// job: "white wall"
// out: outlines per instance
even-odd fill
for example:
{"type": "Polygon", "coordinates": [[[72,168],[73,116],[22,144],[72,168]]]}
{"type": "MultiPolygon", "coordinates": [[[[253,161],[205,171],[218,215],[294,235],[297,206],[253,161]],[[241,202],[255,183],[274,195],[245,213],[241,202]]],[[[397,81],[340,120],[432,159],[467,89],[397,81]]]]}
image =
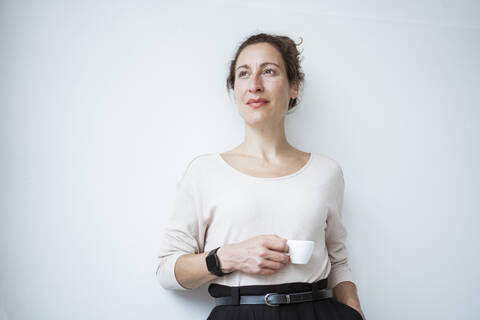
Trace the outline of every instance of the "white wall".
{"type": "Polygon", "coordinates": [[[287,117],[287,138],[299,149],[327,154],[342,164],[346,182],[344,211],[350,262],[366,317],[370,319],[475,319],[480,312],[477,287],[480,282],[479,218],[480,156],[480,99],[478,94],[480,75],[480,5],[478,1],[321,1],[170,1],[91,1],[3,1],[0,7],[0,131],[1,155],[0,242],[0,316],[1,320],[34,319],[168,319],[206,319],[214,303],[204,286],[192,292],[168,292],[159,286],[153,273],[160,229],[172,207],[176,181],[192,156],[205,152],[226,151],[243,139],[243,123],[225,90],[226,66],[240,40],[257,30],[304,38],[305,94],[297,112],[287,117]]]}

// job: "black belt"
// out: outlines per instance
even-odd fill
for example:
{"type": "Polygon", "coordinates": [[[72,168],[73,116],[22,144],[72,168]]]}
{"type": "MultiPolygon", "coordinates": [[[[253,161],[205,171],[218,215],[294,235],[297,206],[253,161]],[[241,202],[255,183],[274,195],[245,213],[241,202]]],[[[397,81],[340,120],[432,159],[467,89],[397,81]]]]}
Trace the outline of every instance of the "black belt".
{"type": "MultiPolygon", "coordinates": [[[[269,306],[278,306],[282,304],[298,303],[303,302],[319,300],[333,297],[332,290],[330,289],[322,289],[316,291],[315,298],[312,291],[303,292],[297,293],[283,294],[275,293],[268,293],[265,295],[248,295],[240,296],[239,303],[242,304],[265,304],[269,306]]],[[[224,297],[215,297],[216,306],[221,305],[236,305],[233,301],[233,296],[226,296],[224,297]]]]}

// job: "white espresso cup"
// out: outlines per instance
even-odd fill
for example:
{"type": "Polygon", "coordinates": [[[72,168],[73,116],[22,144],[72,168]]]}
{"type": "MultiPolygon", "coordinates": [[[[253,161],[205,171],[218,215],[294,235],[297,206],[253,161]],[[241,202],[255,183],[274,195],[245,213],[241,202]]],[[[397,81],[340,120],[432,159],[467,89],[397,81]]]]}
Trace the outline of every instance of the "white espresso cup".
{"type": "Polygon", "coordinates": [[[287,240],[287,245],[289,249],[288,253],[286,255],[290,256],[291,263],[298,264],[307,264],[311,257],[313,252],[314,246],[314,241],[304,240],[287,240]]]}

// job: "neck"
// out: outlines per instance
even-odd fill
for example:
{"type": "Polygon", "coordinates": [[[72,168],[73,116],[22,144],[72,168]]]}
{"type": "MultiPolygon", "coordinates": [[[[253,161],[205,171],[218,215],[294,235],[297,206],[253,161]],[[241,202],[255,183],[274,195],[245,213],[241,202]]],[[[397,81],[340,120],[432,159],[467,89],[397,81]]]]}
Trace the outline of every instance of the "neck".
{"type": "Polygon", "coordinates": [[[285,133],[284,123],[282,122],[276,125],[253,126],[247,123],[245,126],[245,138],[241,145],[237,149],[244,154],[267,161],[281,157],[295,150],[288,142],[285,133]]]}

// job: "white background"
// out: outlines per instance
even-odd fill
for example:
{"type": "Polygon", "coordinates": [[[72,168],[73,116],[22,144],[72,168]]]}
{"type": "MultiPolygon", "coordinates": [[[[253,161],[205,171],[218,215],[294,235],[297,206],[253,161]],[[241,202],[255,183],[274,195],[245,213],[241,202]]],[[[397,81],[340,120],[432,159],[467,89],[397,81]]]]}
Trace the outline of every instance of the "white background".
{"type": "Polygon", "coordinates": [[[478,1],[242,1],[2,1],[0,8],[0,141],[1,147],[0,320],[87,319],[206,319],[214,303],[205,285],[189,293],[161,289],[153,274],[160,230],[172,208],[176,182],[192,157],[200,153],[226,151],[242,142],[244,123],[224,88],[228,64],[238,43],[252,33],[263,31],[288,35],[298,42],[303,37],[303,69],[306,75],[304,95],[297,111],[287,117],[287,138],[298,149],[321,153],[336,159],[343,168],[346,182],[344,213],[350,262],[366,319],[479,319],[480,250],[479,245],[480,131],[480,5],[478,1]]]}

